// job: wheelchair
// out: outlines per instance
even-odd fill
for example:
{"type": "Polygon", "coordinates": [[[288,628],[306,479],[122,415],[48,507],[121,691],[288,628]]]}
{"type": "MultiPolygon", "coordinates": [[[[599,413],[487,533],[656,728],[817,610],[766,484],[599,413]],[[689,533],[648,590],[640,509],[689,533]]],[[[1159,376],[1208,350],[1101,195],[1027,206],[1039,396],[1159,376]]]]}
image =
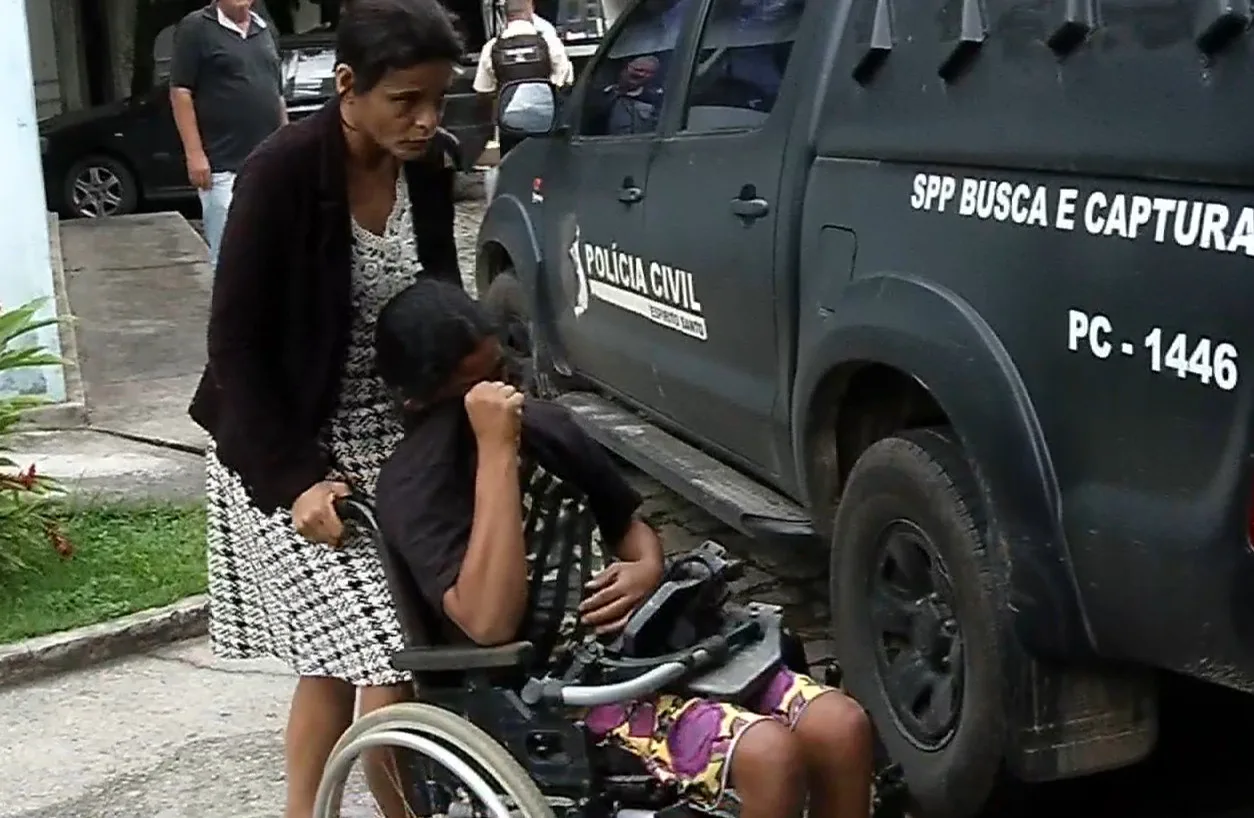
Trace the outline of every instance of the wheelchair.
{"type": "MultiPolygon", "coordinates": [[[[783,626],[781,607],[764,603],[730,604],[728,586],[744,569],[713,540],[669,561],[662,585],[631,617],[621,633],[608,642],[589,637],[577,645],[562,664],[562,674],[545,673],[532,662],[547,651],[526,641],[486,647],[443,640],[439,621],[424,603],[402,562],[381,539],[371,504],[355,496],[336,503],[341,519],[371,535],[383,564],[408,648],[392,657],[393,667],[413,674],[419,701],[388,706],[359,718],[333,748],[316,801],[314,818],[337,818],[353,764],[366,751],[393,751],[393,781],[414,816],[456,818],[689,818],[697,813],[675,789],[649,775],[640,761],[617,748],[594,745],[578,720],[582,708],[625,702],[662,691],[725,701],[743,700],[780,665],[809,673],[801,641],[783,626]]],[[[873,812],[876,818],[904,816],[904,791],[897,768],[887,767],[876,776],[873,812]]],[[[838,670],[832,667],[825,681],[838,686],[838,670]]]]}

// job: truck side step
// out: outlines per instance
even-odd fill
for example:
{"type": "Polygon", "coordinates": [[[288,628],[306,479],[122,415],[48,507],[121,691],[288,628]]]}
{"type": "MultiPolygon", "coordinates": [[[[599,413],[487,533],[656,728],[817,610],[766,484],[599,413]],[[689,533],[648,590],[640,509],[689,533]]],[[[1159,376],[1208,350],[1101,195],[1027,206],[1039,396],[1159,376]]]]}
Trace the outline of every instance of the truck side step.
{"type": "Polygon", "coordinates": [[[559,397],[558,402],[573,412],[581,426],[595,439],[612,452],[653,477],[668,488],[728,525],[749,536],[782,544],[811,544],[816,536],[809,515],[802,507],[689,445],[637,415],[598,395],[586,392],[570,392],[559,397]]]}

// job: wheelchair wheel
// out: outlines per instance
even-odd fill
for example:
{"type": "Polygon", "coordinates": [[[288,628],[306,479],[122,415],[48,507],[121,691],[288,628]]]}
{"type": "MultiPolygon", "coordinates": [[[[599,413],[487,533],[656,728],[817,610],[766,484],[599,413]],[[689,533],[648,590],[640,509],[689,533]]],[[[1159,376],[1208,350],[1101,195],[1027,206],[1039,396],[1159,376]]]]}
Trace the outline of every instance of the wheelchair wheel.
{"type": "Polygon", "coordinates": [[[481,815],[493,818],[554,818],[554,812],[525,769],[492,737],[476,726],[453,712],[424,703],[402,703],[379,709],[360,718],[342,736],[331,753],[315,803],[314,818],[339,818],[344,789],[355,762],[364,750],[387,748],[408,750],[422,757],[420,768],[439,771],[438,782],[457,782],[456,792],[448,794],[468,808],[455,813],[465,817],[481,815]]]}

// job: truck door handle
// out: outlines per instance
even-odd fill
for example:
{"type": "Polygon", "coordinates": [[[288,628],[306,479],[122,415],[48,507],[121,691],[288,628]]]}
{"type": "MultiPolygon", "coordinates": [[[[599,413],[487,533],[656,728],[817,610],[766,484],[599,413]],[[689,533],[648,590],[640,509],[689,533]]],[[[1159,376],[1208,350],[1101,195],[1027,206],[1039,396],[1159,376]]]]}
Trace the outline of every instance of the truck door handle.
{"type": "Polygon", "coordinates": [[[731,210],[734,215],[746,220],[755,220],[765,217],[770,211],[770,206],[766,199],[758,198],[735,198],[731,200],[731,210]]]}
{"type": "Polygon", "coordinates": [[[617,197],[619,201],[625,204],[632,204],[640,202],[644,197],[643,190],[639,187],[629,183],[625,182],[623,186],[619,189],[617,197]]]}

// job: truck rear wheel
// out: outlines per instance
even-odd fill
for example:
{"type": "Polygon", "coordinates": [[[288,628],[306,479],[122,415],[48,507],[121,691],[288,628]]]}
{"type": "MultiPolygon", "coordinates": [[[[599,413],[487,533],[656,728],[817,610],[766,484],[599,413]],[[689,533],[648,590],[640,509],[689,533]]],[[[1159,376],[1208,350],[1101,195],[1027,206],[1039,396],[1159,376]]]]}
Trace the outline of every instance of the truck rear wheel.
{"type": "Polygon", "coordinates": [[[1004,571],[985,541],[985,520],[975,476],[959,444],[942,431],[913,429],[874,443],[860,457],[850,473],[835,519],[831,555],[833,629],[848,691],[868,710],[892,760],[901,764],[919,818],[971,818],[983,809],[1002,773],[1006,734],[999,605],[1004,571]]]}

